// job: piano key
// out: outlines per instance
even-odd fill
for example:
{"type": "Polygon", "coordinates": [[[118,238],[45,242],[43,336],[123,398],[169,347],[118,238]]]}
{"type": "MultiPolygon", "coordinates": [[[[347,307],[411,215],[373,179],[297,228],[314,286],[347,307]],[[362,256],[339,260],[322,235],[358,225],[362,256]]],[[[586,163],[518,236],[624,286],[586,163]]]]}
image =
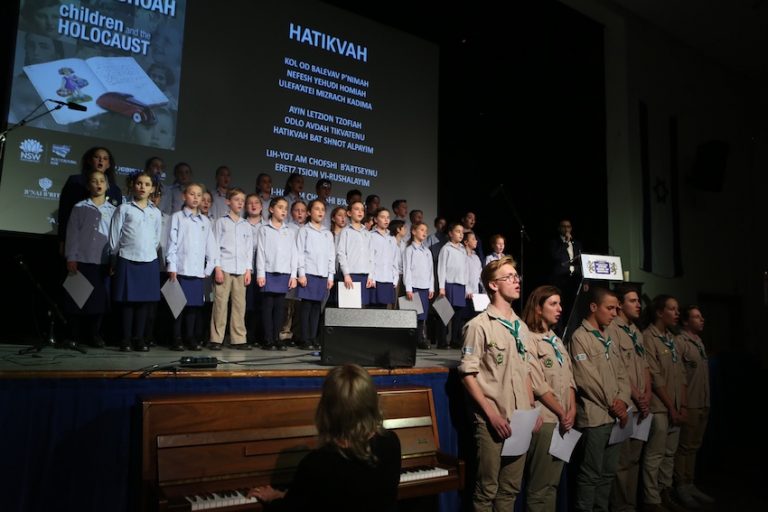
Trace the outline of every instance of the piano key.
{"type": "Polygon", "coordinates": [[[448,469],[437,467],[417,467],[415,468],[409,468],[401,472],[400,479],[400,483],[441,477],[450,475],[448,469]]]}

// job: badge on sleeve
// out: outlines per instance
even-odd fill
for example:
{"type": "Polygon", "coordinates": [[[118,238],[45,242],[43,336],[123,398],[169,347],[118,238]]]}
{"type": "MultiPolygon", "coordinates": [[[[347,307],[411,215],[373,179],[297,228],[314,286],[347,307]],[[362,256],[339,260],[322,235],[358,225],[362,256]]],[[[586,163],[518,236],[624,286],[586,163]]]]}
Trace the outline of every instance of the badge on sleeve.
{"type": "Polygon", "coordinates": [[[462,354],[466,355],[470,355],[474,353],[473,347],[468,346],[464,346],[463,348],[462,346],[462,354]]]}
{"type": "Polygon", "coordinates": [[[586,353],[575,354],[574,360],[579,361],[583,361],[587,360],[587,356],[586,353]]]}
{"type": "Polygon", "coordinates": [[[549,358],[547,358],[544,362],[544,366],[547,368],[552,368],[553,366],[553,360],[549,358]]]}
{"type": "Polygon", "coordinates": [[[496,355],[496,364],[498,365],[502,365],[504,361],[504,357],[503,354],[500,353],[496,355]]]}

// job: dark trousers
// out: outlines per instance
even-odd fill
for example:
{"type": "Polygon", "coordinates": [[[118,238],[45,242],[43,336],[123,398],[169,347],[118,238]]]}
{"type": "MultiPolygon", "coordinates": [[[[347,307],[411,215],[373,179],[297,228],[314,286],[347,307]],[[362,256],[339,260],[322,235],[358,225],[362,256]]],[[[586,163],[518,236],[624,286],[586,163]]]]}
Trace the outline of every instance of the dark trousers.
{"type": "Polygon", "coordinates": [[[279,335],[283,324],[285,312],[285,294],[262,292],[262,321],[264,332],[264,345],[272,345],[280,341],[279,335]]]}

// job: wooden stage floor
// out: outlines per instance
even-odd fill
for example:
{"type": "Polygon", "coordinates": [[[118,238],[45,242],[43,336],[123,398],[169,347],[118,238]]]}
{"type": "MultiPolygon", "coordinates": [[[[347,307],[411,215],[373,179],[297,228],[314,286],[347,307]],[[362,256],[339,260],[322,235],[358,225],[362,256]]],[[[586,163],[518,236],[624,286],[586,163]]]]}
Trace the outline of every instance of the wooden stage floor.
{"type": "MultiPolygon", "coordinates": [[[[320,364],[320,353],[290,348],[286,351],[267,351],[256,348],[250,351],[234,350],[226,348],[220,351],[211,350],[174,352],[165,347],[154,347],[148,352],[121,352],[118,347],[109,346],[102,348],[85,347],[87,354],[82,354],[71,349],[46,347],[38,353],[18,354],[29,345],[0,344],[0,378],[141,378],[164,377],[171,375],[189,377],[277,377],[284,376],[309,377],[324,376],[331,367],[320,364]],[[181,356],[214,356],[220,361],[217,367],[208,369],[184,368],[179,365],[181,356]]],[[[458,349],[417,350],[416,366],[409,368],[367,368],[372,375],[438,373],[447,372],[458,365],[460,354],[458,349]]]]}

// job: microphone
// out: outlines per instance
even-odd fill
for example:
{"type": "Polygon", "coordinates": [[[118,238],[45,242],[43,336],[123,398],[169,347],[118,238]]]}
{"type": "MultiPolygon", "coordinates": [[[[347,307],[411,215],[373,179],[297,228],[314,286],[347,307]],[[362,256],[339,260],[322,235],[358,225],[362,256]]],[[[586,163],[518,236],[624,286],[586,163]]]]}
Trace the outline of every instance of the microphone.
{"type": "Polygon", "coordinates": [[[504,186],[504,185],[500,183],[497,187],[493,189],[493,190],[490,194],[491,197],[493,197],[497,195],[503,190],[504,186]]]}
{"type": "Polygon", "coordinates": [[[83,111],[87,111],[87,107],[78,103],[72,102],[65,102],[57,100],[50,99],[45,100],[52,102],[62,106],[66,106],[69,110],[83,111]]]}

